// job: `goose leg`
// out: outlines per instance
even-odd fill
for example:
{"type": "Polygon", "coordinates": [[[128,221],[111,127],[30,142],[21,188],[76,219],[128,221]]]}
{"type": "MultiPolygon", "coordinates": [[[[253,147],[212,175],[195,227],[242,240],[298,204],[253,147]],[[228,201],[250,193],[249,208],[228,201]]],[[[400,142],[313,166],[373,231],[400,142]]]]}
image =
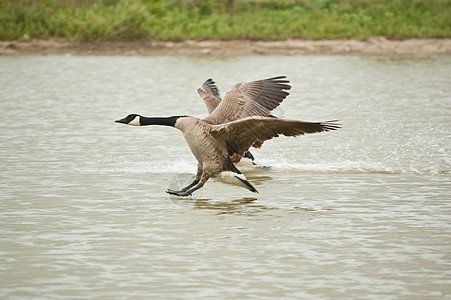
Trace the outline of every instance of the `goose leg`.
{"type": "Polygon", "coordinates": [[[195,179],[192,183],[187,186],[183,188],[179,191],[174,190],[170,189],[169,188],[166,192],[170,194],[176,194],[182,192],[184,192],[188,190],[194,186],[199,183],[200,179],[195,179]]]}
{"type": "Polygon", "coordinates": [[[188,196],[192,194],[195,191],[201,188],[202,188],[205,183],[209,178],[209,177],[205,172],[204,174],[203,166],[201,162],[198,163],[198,168],[196,176],[196,179],[190,184],[179,191],[168,189],[166,192],[169,194],[180,196],[188,196]]]}
{"type": "Polygon", "coordinates": [[[192,194],[195,191],[203,187],[204,183],[197,180],[195,182],[197,181],[197,183],[191,184],[187,187],[183,189],[180,191],[176,191],[169,189],[166,192],[169,194],[180,196],[188,196],[192,194]]]}
{"type": "Polygon", "coordinates": [[[194,186],[199,183],[200,179],[195,179],[192,183],[182,189],[181,191],[184,192],[188,190],[194,186]]]}

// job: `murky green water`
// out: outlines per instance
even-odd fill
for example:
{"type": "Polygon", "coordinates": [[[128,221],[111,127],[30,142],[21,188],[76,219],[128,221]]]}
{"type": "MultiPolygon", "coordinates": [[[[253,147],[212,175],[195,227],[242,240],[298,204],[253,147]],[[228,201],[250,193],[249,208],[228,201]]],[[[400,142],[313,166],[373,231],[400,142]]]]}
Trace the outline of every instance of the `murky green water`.
{"type": "Polygon", "coordinates": [[[450,195],[451,57],[405,59],[343,56],[275,56],[230,58],[21,56],[0,58],[1,163],[0,184],[0,299],[236,299],[240,298],[335,299],[443,299],[451,296],[451,199],[450,195]],[[169,184],[196,171],[196,163],[179,131],[165,127],[132,127],[115,124],[114,120],[133,112],[151,116],[182,115],[206,116],[206,110],[196,91],[206,78],[214,78],[223,93],[236,82],[253,80],[283,74],[289,77],[294,88],[275,115],[293,119],[316,121],[340,119],[344,127],[338,131],[293,138],[279,138],[266,142],[261,150],[252,150],[258,162],[271,169],[243,168],[260,194],[211,181],[191,199],[181,200],[164,194],[169,184]]]}

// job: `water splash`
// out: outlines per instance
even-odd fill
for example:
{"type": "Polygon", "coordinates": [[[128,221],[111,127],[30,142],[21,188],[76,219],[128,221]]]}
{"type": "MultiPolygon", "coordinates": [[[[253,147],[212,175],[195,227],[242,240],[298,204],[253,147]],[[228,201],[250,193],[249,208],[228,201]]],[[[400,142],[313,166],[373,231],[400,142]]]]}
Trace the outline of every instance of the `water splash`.
{"type": "MultiPolygon", "coordinates": [[[[301,162],[293,160],[287,157],[279,156],[270,158],[257,158],[255,165],[248,162],[241,162],[236,166],[245,174],[267,172],[281,172],[285,171],[296,172],[337,173],[388,174],[409,174],[439,176],[447,176],[451,174],[450,170],[446,166],[434,165],[425,166],[412,164],[406,167],[406,166],[393,160],[389,161],[353,160],[348,159],[330,160],[319,160],[309,163],[301,162]]],[[[78,171],[85,172],[144,174],[144,173],[165,174],[195,174],[197,166],[196,161],[190,157],[181,156],[175,159],[154,160],[144,159],[138,161],[127,158],[122,158],[116,157],[105,160],[99,160],[92,164],[77,168],[78,171]]]]}
{"type": "Polygon", "coordinates": [[[101,158],[97,159],[93,159],[93,162],[88,162],[83,166],[76,168],[82,172],[119,173],[140,174],[147,173],[162,174],[175,173],[175,174],[182,173],[193,173],[196,171],[197,165],[196,161],[189,157],[180,157],[173,159],[150,159],[147,157],[142,157],[138,158],[134,157],[128,157],[112,156],[107,159],[101,158]]]}
{"type": "Polygon", "coordinates": [[[290,162],[287,160],[268,160],[263,159],[258,161],[264,165],[270,166],[272,171],[293,171],[308,172],[331,173],[350,173],[373,174],[413,174],[420,175],[443,176],[450,175],[450,170],[444,166],[441,167],[437,165],[431,166],[427,168],[416,165],[412,165],[408,167],[398,164],[392,164],[382,161],[347,160],[326,161],[311,163],[290,162]]]}

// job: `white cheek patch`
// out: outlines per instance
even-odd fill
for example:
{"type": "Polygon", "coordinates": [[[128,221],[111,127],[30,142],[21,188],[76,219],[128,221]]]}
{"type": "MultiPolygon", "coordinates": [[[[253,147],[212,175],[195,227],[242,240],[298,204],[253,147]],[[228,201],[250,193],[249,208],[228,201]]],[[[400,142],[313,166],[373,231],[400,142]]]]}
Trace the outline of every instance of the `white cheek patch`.
{"type": "Polygon", "coordinates": [[[127,124],[130,125],[135,126],[139,126],[141,125],[140,122],[140,117],[138,116],[136,116],[132,121],[127,124]]]}

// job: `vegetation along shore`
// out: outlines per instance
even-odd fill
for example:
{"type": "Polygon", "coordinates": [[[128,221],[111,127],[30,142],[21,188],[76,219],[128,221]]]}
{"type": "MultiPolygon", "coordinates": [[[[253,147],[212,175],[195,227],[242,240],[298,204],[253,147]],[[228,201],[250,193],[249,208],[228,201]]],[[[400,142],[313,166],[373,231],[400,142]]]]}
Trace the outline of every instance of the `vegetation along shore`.
{"type": "Polygon", "coordinates": [[[277,0],[169,0],[165,1],[149,0],[5,0],[0,2],[0,54],[34,53],[40,49],[45,53],[115,54],[112,47],[118,52],[130,54],[156,54],[160,51],[184,54],[180,47],[199,54],[214,54],[225,55],[234,53],[222,53],[218,49],[225,46],[238,48],[235,54],[268,53],[294,54],[301,53],[352,53],[375,54],[382,52],[389,54],[450,54],[451,20],[451,0],[277,0]],[[415,47],[420,50],[409,49],[415,47]]]}

